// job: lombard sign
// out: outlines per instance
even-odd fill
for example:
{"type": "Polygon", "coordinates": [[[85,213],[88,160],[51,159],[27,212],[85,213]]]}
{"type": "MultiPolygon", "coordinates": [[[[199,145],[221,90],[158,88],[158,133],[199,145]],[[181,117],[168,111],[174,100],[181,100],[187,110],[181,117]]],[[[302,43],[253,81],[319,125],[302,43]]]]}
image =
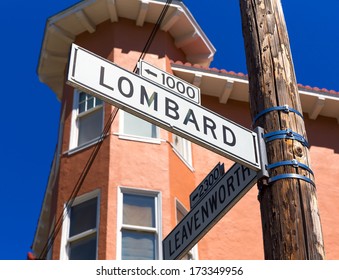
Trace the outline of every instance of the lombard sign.
{"type": "Polygon", "coordinates": [[[78,46],[73,44],[71,52],[67,83],[126,111],[187,139],[210,150],[255,170],[261,170],[260,155],[258,147],[258,134],[243,127],[217,114],[163,88],[96,55],[78,46]]]}
{"type": "Polygon", "coordinates": [[[244,196],[257,181],[257,172],[254,171],[240,164],[236,163],[228,170],[216,184],[191,210],[170,233],[163,241],[163,258],[166,260],[173,260],[182,258],[223,216],[244,196]]]}

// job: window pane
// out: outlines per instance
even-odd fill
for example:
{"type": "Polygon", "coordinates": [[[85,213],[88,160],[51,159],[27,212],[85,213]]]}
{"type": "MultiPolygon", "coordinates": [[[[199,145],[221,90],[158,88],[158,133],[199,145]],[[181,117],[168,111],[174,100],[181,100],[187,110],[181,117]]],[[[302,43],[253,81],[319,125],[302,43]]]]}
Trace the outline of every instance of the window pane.
{"type": "Polygon", "coordinates": [[[79,95],[79,99],[78,103],[79,107],[79,113],[85,112],[86,111],[97,106],[99,106],[103,104],[103,101],[91,95],[87,94],[83,92],[80,92],[79,95]]]}
{"type": "Polygon", "coordinates": [[[94,107],[94,98],[95,97],[89,96],[87,102],[87,110],[88,110],[94,107]]]}
{"type": "Polygon", "coordinates": [[[157,131],[156,126],[137,117],[130,114],[126,112],[124,112],[124,133],[126,134],[144,137],[155,138],[157,137],[157,131]]]}
{"type": "Polygon", "coordinates": [[[173,145],[178,152],[182,155],[183,155],[184,148],[183,143],[183,138],[178,136],[174,134],[173,135],[173,145]]]}
{"type": "Polygon", "coordinates": [[[183,211],[179,211],[181,210],[177,208],[177,223],[178,223],[184,218],[185,214],[183,213],[181,212],[183,211]]]}
{"type": "Polygon", "coordinates": [[[80,92],[79,97],[79,103],[85,102],[87,95],[86,93],[82,92],[80,92]]]}
{"type": "Polygon", "coordinates": [[[101,99],[97,98],[95,98],[96,102],[95,106],[98,106],[103,104],[103,101],[101,99]]]}
{"type": "Polygon", "coordinates": [[[175,149],[182,157],[187,163],[191,165],[192,163],[191,151],[190,142],[187,140],[181,137],[174,134],[173,135],[173,146],[175,149]]]}
{"type": "Polygon", "coordinates": [[[150,260],[155,259],[156,255],[155,254],[155,236],[153,233],[149,233],[135,232],[123,230],[122,233],[122,260],[150,260]]]}
{"type": "Polygon", "coordinates": [[[69,236],[71,237],[75,235],[90,229],[95,229],[96,227],[97,211],[97,198],[94,198],[77,205],[76,205],[71,208],[70,217],[70,231],[69,236]]]}
{"type": "Polygon", "coordinates": [[[90,236],[83,239],[77,240],[70,243],[70,247],[69,248],[70,252],[69,257],[70,260],[95,260],[96,258],[96,234],[90,236]]]}
{"type": "Polygon", "coordinates": [[[86,109],[86,104],[84,101],[83,103],[79,103],[79,113],[81,113],[85,111],[86,109]]]}
{"type": "Polygon", "coordinates": [[[155,227],[155,201],[154,197],[143,196],[139,195],[127,194],[123,194],[123,224],[127,224],[131,225],[151,227],[155,227]]]}
{"type": "Polygon", "coordinates": [[[83,144],[100,136],[102,132],[103,127],[102,126],[102,112],[103,112],[102,108],[101,108],[97,110],[79,118],[79,132],[78,145],[79,145],[83,144]]]}

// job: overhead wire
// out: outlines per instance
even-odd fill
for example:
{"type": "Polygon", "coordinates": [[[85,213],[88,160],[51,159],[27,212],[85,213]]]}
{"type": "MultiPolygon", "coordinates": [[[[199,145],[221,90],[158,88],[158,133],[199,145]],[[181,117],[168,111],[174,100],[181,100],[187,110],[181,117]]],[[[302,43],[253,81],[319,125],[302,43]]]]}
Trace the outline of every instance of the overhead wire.
{"type": "Polygon", "coordinates": [[[67,216],[69,210],[78,194],[89,171],[103,143],[104,138],[106,137],[110,130],[112,124],[118,111],[118,107],[115,107],[108,120],[106,123],[104,128],[88,160],[73,189],[73,190],[64,206],[63,210],[61,214],[55,224],[54,228],[38,258],[39,259],[45,259],[48,252],[54,244],[55,239],[61,228],[64,220],[67,216]]]}
{"type": "MultiPolygon", "coordinates": [[[[105,138],[109,133],[112,124],[120,108],[115,107],[108,119],[98,140],[93,149],[91,154],[84,167],[68,199],[63,208],[63,210],[56,222],[55,221],[54,227],[49,236],[42,250],[37,259],[46,259],[48,253],[52,247],[56,238],[62,227],[63,222],[67,216],[69,211],[75,200],[79,192],[96,157],[99,152],[105,138]]],[[[167,0],[161,12],[157,21],[154,26],[150,35],[142,51],[138,61],[135,66],[133,72],[136,73],[138,68],[138,62],[145,57],[157,33],[161,26],[161,24],[166,15],[172,1],[173,0],[167,0]]]]}
{"type": "MultiPolygon", "coordinates": [[[[139,61],[145,58],[146,53],[147,54],[150,47],[157,33],[161,26],[161,24],[165,17],[172,1],[173,0],[167,0],[166,4],[164,6],[152,31],[144,47],[138,60],[139,61]]],[[[138,64],[136,64],[134,69],[133,72],[136,72],[138,67],[138,64]]]]}

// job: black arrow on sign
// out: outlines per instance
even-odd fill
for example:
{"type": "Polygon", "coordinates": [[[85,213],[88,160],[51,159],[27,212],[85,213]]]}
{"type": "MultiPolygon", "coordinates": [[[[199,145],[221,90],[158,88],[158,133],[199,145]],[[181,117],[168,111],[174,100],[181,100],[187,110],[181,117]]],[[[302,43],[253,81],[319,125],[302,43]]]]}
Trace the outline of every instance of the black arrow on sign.
{"type": "Polygon", "coordinates": [[[146,73],[155,77],[157,77],[157,74],[148,69],[145,70],[146,73]]]}
{"type": "Polygon", "coordinates": [[[194,200],[198,197],[198,193],[197,193],[193,196],[192,201],[196,201],[194,200]]]}

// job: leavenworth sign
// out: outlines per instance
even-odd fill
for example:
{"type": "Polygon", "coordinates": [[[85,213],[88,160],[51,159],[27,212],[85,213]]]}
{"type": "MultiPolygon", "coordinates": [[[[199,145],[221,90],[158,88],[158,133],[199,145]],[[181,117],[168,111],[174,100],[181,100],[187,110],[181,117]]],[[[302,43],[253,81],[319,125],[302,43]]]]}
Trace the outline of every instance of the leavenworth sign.
{"type": "Polygon", "coordinates": [[[180,259],[218,222],[250,189],[257,182],[257,172],[237,163],[236,163],[227,171],[214,187],[209,190],[209,191],[180,222],[163,241],[163,256],[165,260],[169,260],[180,259]]]}
{"type": "Polygon", "coordinates": [[[190,207],[191,209],[206,195],[209,190],[215,186],[215,185],[224,174],[225,172],[224,168],[224,164],[222,164],[219,162],[211,171],[202,181],[198,186],[190,195],[190,207]]]}
{"type": "Polygon", "coordinates": [[[133,73],[121,68],[113,63],[98,56],[78,46],[73,44],[70,59],[68,77],[68,83],[130,113],[142,118],[210,150],[257,171],[261,170],[258,135],[254,132],[243,127],[187,99],[175,94],[163,87],[133,73]]]}

